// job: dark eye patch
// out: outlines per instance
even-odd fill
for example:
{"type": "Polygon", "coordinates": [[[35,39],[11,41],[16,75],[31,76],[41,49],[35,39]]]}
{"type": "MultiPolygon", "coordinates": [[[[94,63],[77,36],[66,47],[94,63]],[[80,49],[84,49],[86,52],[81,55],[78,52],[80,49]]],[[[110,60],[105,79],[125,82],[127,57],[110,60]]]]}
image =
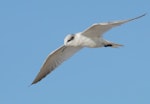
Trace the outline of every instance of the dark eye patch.
{"type": "Polygon", "coordinates": [[[68,42],[74,39],[74,36],[73,36],[69,39],[68,39],[67,43],[68,42]]]}

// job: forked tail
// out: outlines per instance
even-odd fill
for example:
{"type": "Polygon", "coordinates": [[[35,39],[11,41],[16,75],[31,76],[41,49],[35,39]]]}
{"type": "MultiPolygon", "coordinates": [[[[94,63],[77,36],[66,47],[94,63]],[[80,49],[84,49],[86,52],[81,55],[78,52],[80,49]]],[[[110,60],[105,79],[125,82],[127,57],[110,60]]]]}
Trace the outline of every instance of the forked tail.
{"type": "Polygon", "coordinates": [[[123,46],[123,45],[115,43],[110,43],[113,45],[111,47],[113,48],[117,48],[123,46]]]}
{"type": "Polygon", "coordinates": [[[104,47],[108,47],[117,48],[123,46],[123,45],[111,42],[107,41],[106,42],[104,46],[104,47]]]}

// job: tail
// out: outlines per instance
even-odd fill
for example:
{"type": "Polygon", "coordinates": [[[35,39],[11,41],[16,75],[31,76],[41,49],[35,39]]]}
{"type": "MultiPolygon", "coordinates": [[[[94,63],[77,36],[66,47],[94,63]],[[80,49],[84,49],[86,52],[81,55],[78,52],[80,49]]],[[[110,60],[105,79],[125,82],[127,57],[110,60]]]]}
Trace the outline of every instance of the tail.
{"type": "Polygon", "coordinates": [[[108,47],[117,48],[123,46],[123,45],[112,42],[105,40],[104,45],[104,47],[108,47]]]}
{"type": "Polygon", "coordinates": [[[113,43],[111,43],[112,47],[111,45],[112,48],[117,48],[122,46],[124,45],[113,43]]]}

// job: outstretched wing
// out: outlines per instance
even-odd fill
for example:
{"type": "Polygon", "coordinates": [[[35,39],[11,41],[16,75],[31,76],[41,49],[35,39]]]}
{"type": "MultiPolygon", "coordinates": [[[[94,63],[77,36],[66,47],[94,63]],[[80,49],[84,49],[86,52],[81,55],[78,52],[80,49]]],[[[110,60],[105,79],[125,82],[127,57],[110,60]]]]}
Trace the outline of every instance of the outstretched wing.
{"type": "Polygon", "coordinates": [[[80,47],[79,47],[63,46],[65,45],[62,46],[56,50],[49,54],[49,55],[45,61],[40,71],[32,83],[33,84],[37,83],[39,81],[47,75],[52,71],[64,61],[70,57],[82,48],[80,47]]]}
{"type": "Polygon", "coordinates": [[[82,35],[84,35],[88,37],[101,37],[103,33],[104,33],[112,28],[120,25],[131,21],[142,17],[146,15],[147,14],[143,14],[143,15],[130,19],[117,21],[111,22],[102,23],[94,24],[86,30],[83,32],[82,31],[82,35]]]}

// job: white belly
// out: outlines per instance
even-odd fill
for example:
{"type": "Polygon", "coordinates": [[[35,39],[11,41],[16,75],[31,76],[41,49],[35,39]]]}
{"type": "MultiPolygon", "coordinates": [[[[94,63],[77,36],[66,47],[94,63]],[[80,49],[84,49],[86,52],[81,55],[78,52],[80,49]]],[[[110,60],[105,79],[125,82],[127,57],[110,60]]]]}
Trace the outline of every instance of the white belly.
{"type": "Polygon", "coordinates": [[[95,38],[91,38],[81,35],[79,35],[77,41],[78,45],[80,46],[94,48],[99,47],[103,47],[103,39],[95,38]]]}

